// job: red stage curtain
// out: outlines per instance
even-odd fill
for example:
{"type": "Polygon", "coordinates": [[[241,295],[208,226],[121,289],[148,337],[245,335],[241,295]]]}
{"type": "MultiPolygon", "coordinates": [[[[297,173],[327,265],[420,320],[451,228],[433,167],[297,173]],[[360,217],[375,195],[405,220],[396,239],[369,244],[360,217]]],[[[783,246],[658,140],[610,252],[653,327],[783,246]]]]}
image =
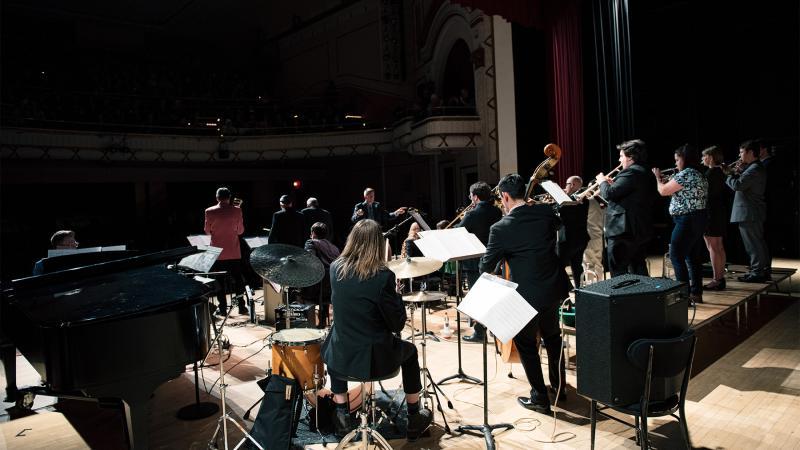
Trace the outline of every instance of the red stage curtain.
{"type": "Polygon", "coordinates": [[[583,113],[583,97],[581,49],[581,21],[580,0],[450,0],[464,6],[479,9],[488,15],[499,15],[512,22],[525,26],[544,30],[548,37],[549,46],[547,60],[548,86],[551,140],[562,148],[562,156],[556,167],[556,180],[562,184],[569,175],[583,175],[584,134],[583,113]]]}
{"type": "Polygon", "coordinates": [[[584,177],[583,170],[584,151],[583,88],[581,45],[581,17],[579,0],[565,0],[560,3],[559,13],[552,15],[549,37],[550,42],[548,59],[553,70],[549,72],[550,84],[549,92],[550,100],[550,127],[554,142],[562,148],[562,156],[556,167],[556,178],[562,185],[571,174],[584,177]]]}

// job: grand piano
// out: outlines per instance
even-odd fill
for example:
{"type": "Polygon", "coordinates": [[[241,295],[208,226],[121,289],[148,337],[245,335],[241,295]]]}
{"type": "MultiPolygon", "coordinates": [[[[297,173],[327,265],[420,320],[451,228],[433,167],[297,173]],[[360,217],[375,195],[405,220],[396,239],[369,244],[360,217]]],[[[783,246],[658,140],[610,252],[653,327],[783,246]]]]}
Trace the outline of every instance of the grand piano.
{"type": "Polygon", "coordinates": [[[168,269],[166,265],[198,251],[194,246],[56,271],[45,275],[14,280],[2,294],[2,331],[16,346],[42,377],[42,385],[20,389],[21,394],[29,393],[93,400],[124,405],[128,441],[131,449],[145,449],[148,445],[147,403],[151,395],[159,385],[184,373],[187,365],[202,359],[208,350],[210,340],[209,313],[207,295],[212,288],[168,269]]]}

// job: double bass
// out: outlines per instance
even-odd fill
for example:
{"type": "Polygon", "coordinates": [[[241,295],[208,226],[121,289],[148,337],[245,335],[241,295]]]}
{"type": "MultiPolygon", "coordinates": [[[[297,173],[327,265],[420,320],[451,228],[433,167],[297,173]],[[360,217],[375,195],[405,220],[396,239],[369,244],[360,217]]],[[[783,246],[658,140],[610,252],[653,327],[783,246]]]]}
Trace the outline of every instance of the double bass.
{"type": "MultiPolygon", "coordinates": [[[[551,170],[557,163],[560,158],[562,152],[560,147],[553,143],[545,145],[543,152],[547,158],[538,165],[531,176],[526,193],[525,198],[528,202],[533,201],[533,193],[535,186],[544,180],[550,177],[551,170]]],[[[521,362],[519,353],[514,343],[513,339],[504,343],[495,337],[496,350],[501,356],[502,360],[507,363],[519,363],[521,362]]],[[[507,262],[503,263],[503,274],[505,279],[510,280],[510,268],[507,262]]]]}

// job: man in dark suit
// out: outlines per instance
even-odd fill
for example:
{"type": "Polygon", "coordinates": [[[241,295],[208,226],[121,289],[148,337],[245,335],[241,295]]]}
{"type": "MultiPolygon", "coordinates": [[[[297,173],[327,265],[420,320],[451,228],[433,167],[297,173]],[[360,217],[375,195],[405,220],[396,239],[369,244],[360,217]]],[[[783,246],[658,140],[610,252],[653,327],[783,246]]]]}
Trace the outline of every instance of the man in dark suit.
{"type": "Polygon", "coordinates": [[[306,233],[305,220],[303,215],[292,208],[293,202],[290,196],[286,195],[282,195],[279,200],[281,209],[273,214],[272,222],[268,242],[270,244],[279,243],[303,247],[306,239],[306,233]]]}
{"type": "MultiPolygon", "coordinates": [[[[590,239],[587,228],[589,202],[594,200],[590,200],[574,205],[564,205],[559,210],[562,226],[559,231],[557,252],[559,256],[562,266],[571,266],[574,287],[579,289],[581,277],[583,273],[583,254],[590,239]]],[[[570,176],[565,184],[564,191],[574,199],[574,194],[584,185],[580,176],[570,176]]]]}
{"type": "MultiPolygon", "coordinates": [[[[227,272],[226,280],[232,280],[233,287],[232,292],[238,295],[238,304],[239,314],[249,314],[243,298],[244,286],[241,263],[241,254],[239,238],[244,231],[242,211],[240,207],[231,204],[231,191],[227,188],[221,187],[216,192],[217,205],[211,206],[205,210],[205,218],[204,229],[205,233],[211,236],[210,241],[211,246],[222,248],[220,255],[212,267],[212,271],[223,271],[227,272]]],[[[218,294],[218,310],[216,314],[223,316],[227,315],[227,287],[218,294]]]]}
{"type": "Polygon", "coordinates": [[[311,228],[315,223],[320,222],[325,224],[327,228],[327,235],[326,239],[333,242],[333,226],[331,212],[319,207],[318,199],[314,197],[309,197],[306,202],[307,207],[299,212],[305,217],[305,225],[307,230],[311,228]]]}
{"type": "Polygon", "coordinates": [[[605,231],[609,264],[612,277],[627,273],[648,276],[646,261],[646,249],[652,235],[652,206],[656,198],[656,181],[653,174],[644,165],[647,159],[646,143],[638,139],[624,142],[617,146],[622,170],[612,179],[601,172],[595,177],[600,186],[600,195],[608,201],[605,218],[605,231]]]}
{"type": "Polygon", "coordinates": [[[388,223],[393,219],[405,213],[407,208],[403,207],[399,208],[393,212],[387,212],[381,203],[375,201],[375,189],[368,187],[363,192],[364,201],[356,204],[350,221],[354,224],[363,219],[370,219],[374,220],[380,224],[383,229],[388,223]]]}
{"type": "MultiPolygon", "coordinates": [[[[470,197],[473,207],[456,226],[465,228],[469,232],[475,234],[484,245],[488,245],[490,227],[502,218],[502,212],[495,206],[490,186],[486,182],[480,181],[470,185],[470,197]]],[[[468,281],[469,286],[473,286],[480,274],[478,267],[479,258],[461,261],[460,266],[468,281]]],[[[486,327],[476,322],[474,326],[474,331],[472,335],[463,337],[464,341],[482,343],[484,338],[486,327]]]]}
{"type": "Polygon", "coordinates": [[[782,247],[787,248],[792,244],[781,238],[781,232],[791,223],[784,211],[783,206],[785,202],[783,195],[793,188],[792,177],[786,174],[787,166],[775,161],[771,142],[759,138],[759,159],[765,171],[766,177],[764,196],[766,207],[766,215],[764,223],[764,237],[769,252],[766,266],[766,275],[771,278],[772,266],[772,258],[780,251],[782,247]]]}
{"type": "Polygon", "coordinates": [[[768,280],[769,251],[764,236],[763,222],[766,218],[766,205],[764,196],[767,180],[766,172],[759,158],[759,153],[758,145],[753,141],[746,141],[740,145],[739,153],[742,163],[739,167],[741,171],[729,175],[726,180],[726,185],[735,191],[730,222],[738,224],[744,246],[750,257],[750,271],[738,280],[746,282],[764,282],[768,280]]]}
{"type": "Polygon", "coordinates": [[[531,386],[530,397],[518,397],[518,402],[525,408],[546,414],[550,414],[550,402],[545,385],[537,345],[537,330],[541,336],[547,351],[551,391],[561,399],[565,399],[565,368],[562,351],[562,342],[558,321],[558,310],[561,303],[568,295],[570,287],[569,280],[555,253],[556,235],[560,222],[550,205],[527,205],[524,199],[526,188],[525,180],[516,173],[503,178],[498,185],[503,206],[508,214],[491,226],[487,249],[480,261],[480,271],[491,272],[503,259],[509,264],[511,281],[518,283],[517,291],[538,313],[514,338],[526,375],[531,386]]]}

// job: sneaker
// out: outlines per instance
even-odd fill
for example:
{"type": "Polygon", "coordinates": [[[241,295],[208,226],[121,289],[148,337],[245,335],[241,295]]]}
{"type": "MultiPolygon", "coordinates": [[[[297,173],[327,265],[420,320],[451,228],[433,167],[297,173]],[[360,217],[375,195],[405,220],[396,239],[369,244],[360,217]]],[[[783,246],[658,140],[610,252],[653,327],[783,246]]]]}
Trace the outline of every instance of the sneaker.
{"type": "Polygon", "coordinates": [[[416,441],[427,429],[431,425],[433,418],[433,414],[431,410],[426,408],[421,408],[418,413],[409,415],[408,419],[407,436],[407,440],[410,442],[416,441]]]}

